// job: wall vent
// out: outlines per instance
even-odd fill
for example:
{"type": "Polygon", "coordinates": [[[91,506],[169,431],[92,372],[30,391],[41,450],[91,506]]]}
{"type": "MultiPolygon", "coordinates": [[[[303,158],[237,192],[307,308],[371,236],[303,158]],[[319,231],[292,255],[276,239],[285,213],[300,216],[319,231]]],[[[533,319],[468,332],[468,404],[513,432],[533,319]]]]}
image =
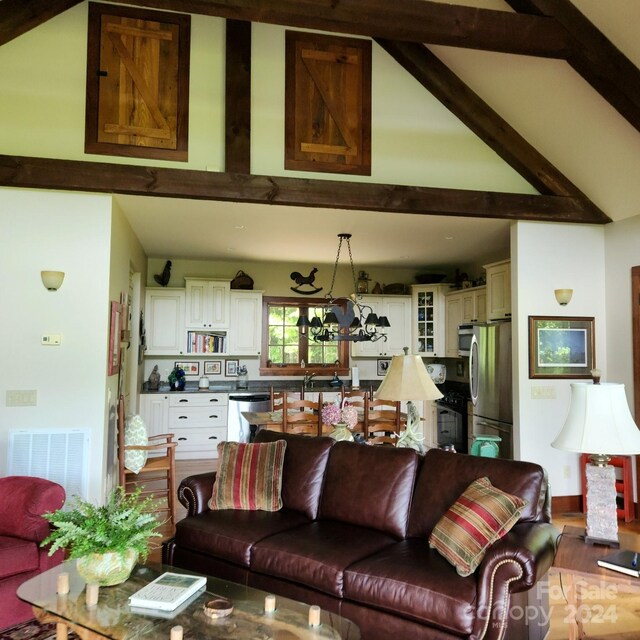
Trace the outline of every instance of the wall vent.
{"type": "Polygon", "coordinates": [[[89,437],[88,431],[79,429],[64,430],[42,429],[10,429],[9,434],[8,461],[8,475],[21,475],[42,477],[58,483],[65,488],[68,503],[74,495],[87,500],[89,437]]]}

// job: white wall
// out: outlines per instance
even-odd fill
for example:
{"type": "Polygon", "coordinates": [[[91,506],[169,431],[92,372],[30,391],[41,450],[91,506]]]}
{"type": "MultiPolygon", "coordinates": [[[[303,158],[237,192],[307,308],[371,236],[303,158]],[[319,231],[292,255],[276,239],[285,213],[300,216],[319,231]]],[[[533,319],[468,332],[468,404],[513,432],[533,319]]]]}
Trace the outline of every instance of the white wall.
{"type": "Polygon", "coordinates": [[[519,222],[512,226],[512,310],[515,317],[513,338],[514,350],[514,457],[539,463],[549,471],[552,496],[581,494],[578,455],[553,449],[550,444],[560,430],[568,412],[571,380],[561,379],[529,379],[528,319],[530,315],[553,316],[583,316],[595,318],[596,365],[602,372],[604,380],[612,380],[613,371],[609,371],[607,353],[607,313],[605,303],[605,230],[600,226],[519,222]],[[574,292],[571,302],[565,307],[559,306],[554,297],[555,288],[572,288],[574,292]],[[552,399],[532,399],[533,386],[547,386],[556,397],[552,399]]]}
{"type": "Polygon", "coordinates": [[[11,428],[89,429],[91,438],[90,458],[94,466],[89,479],[89,498],[98,498],[103,492],[103,437],[106,407],[105,386],[107,356],[109,263],[111,215],[111,196],[8,189],[0,189],[0,236],[3,240],[3,249],[0,253],[0,297],[3,309],[0,336],[0,349],[3,365],[0,370],[0,475],[6,474],[7,431],[11,428]],[[6,390],[37,390],[37,405],[33,407],[6,407],[6,390]],[[62,287],[56,292],[46,291],[39,276],[42,269],[61,270],[66,274],[62,287]],[[44,333],[62,334],[62,342],[60,347],[43,347],[39,341],[44,333]]]}

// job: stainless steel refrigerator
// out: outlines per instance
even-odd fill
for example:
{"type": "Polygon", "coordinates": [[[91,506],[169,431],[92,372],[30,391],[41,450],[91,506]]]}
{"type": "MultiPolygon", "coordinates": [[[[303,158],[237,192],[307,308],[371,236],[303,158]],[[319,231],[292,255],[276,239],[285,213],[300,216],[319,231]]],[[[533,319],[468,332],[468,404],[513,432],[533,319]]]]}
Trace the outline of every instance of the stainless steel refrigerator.
{"type": "Polygon", "coordinates": [[[510,320],[474,325],[469,358],[470,393],[473,406],[473,435],[488,435],[500,437],[499,448],[499,457],[513,459],[512,352],[512,328],[510,320]]]}

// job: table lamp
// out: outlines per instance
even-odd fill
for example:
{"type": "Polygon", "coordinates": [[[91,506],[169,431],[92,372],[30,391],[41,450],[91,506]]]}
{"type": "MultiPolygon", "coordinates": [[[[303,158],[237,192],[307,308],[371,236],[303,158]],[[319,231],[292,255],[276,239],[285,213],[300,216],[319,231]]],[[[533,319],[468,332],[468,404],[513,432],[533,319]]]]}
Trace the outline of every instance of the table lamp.
{"type": "Polygon", "coordinates": [[[421,443],[423,439],[418,436],[417,429],[420,418],[412,401],[419,400],[435,400],[443,396],[434,383],[427,371],[421,357],[417,355],[408,355],[408,348],[404,347],[405,355],[401,356],[393,356],[391,363],[383,380],[375,395],[377,399],[395,401],[407,401],[407,421],[405,430],[401,433],[396,446],[412,448],[422,452],[424,448],[421,443]]]}
{"type": "Polygon", "coordinates": [[[599,373],[595,369],[592,373],[594,383],[572,383],[569,413],[560,432],[551,445],[557,449],[590,454],[590,461],[586,466],[587,496],[586,532],[585,543],[619,547],[618,536],[615,468],[608,464],[612,455],[640,454],[640,432],[630,414],[623,383],[599,383],[599,373]]]}

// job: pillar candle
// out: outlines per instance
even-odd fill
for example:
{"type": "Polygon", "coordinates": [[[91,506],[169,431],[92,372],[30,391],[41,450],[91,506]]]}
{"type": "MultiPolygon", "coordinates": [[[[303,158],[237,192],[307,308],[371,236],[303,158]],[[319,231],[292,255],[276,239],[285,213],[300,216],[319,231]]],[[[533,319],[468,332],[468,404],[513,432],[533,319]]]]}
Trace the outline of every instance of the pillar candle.
{"type": "Polygon", "coordinates": [[[309,609],[309,626],[320,626],[320,620],[321,608],[316,605],[312,605],[309,609]]]}
{"type": "Polygon", "coordinates": [[[265,609],[265,613],[273,613],[276,609],[276,599],[275,595],[270,594],[265,597],[265,603],[264,607],[265,609]]]}
{"type": "Polygon", "coordinates": [[[170,633],[170,640],[182,640],[183,638],[183,627],[179,625],[175,625],[177,626],[172,627],[170,633]]]}
{"type": "Polygon", "coordinates": [[[57,577],[57,593],[61,595],[68,594],[70,589],[69,586],[69,574],[66,572],[61,572],[57,577]]]}
{"type": "Polygon", "coordinates": [[[99,591],[99,585],[93,584],[86,584],[86,605],[90,607],[97,605],[98,601],[99,591]]]}

